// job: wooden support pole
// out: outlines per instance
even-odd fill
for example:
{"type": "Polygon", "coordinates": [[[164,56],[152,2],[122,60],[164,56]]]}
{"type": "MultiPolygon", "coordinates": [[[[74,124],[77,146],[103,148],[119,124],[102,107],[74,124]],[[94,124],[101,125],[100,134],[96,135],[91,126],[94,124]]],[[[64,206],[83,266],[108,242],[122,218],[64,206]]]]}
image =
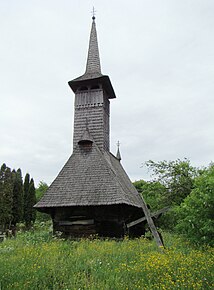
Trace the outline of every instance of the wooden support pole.
{"type": "Polygon", "coordinates": [[[158,247],[162,250],[162,249],[164,246],[159,234],[151,217],[150,211],[149,210],[142,196],[140,194],[142,201],[142,208],[144,213],[150,229],[153,236],[156,242],[158,247]]]}

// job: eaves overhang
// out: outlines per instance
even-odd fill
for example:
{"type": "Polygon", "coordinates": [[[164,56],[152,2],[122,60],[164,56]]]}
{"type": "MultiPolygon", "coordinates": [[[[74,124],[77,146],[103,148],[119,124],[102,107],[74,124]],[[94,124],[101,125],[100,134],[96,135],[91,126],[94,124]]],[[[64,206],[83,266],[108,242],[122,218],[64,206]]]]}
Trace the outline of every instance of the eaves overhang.
{"type": "Polygon", "coordinates": [[[106,75],[97,76],[88,78],[84,74],[83,76],[70,81],[68,83],[73,92],[76,93],[77,89],[84,86],[93,86],[99,84],[101,84],[103,88],[106,92],[108,96],[109,100],[110,99],[116,98],[116,96],[112,85],[109,77],[106,75]]]}

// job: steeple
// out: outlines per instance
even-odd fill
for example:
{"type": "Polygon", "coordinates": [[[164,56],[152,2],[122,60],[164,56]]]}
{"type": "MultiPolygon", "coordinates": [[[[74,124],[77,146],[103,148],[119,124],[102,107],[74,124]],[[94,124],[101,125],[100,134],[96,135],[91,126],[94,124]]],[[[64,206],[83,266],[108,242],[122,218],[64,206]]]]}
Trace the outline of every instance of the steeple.
{"type": "MultiPolygon", "coordinates": [[[[81,76],[70,81],[69,85],[75,94],[74,111],[73,152],[68,160],[43,197],[34,207],[41,211],[50,214],[53,221],[53,228],[54,232],[59,231],[63,233],[63,237],[79,237],[97,234],[103,237],[122,237],[127,233],[128,225],[133,227],[128,232],[133,236],[140,236],[145,233],[145,225],[142,221],[143,210],[147,219],[152,221],[145,203],[141,196],[137,191],[128,177],[120,162],[121,158],[119,147],[120,143],[118,142],[118,150],[116,158],[109,150],[109,138],[110,128],[109,124],[110,112],[110,99],[116,98],[110,79],[107,75],[102,75],[101,70],[94,13],[93,15],[86,68],[85,73],[81,76]],[[140,223],[135,229],[133,225],[140,223]]],[[[151,228],[153,232],[154,224],[151,228]]]]}
{"type": "Polygon", "coordinates": [[[96,28],[95,17],[94,15],[92,18],[92,24],[90,36],[89,45],[87,62],[86,67],[85,75],[88,77],[92,78],[103,75],[101,73],[101,68],[100,61],[98,44],[96,28]]]}
{"type": "Polygon", "coordinates": [[[91,31],[90,33],[89,44],[87,60],[85,73],[83,75],[68,82],[69,86],[70,86],[74,93],[76,93],[76,91],[82,87],[100,84],[107,94],[108,99],[116,98],[116,96],[110,80],[108,76],[101,73],[101,67],[99,53],[97,34],[96,28],[95,17],[93,13],[91,31]]]}

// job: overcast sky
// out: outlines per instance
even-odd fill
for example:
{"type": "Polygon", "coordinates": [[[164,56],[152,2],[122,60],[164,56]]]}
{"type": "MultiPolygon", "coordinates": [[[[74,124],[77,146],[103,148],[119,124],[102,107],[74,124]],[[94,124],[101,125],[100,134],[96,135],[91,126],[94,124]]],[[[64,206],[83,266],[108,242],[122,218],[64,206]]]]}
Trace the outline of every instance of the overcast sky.
{"type": "Polygon", "coordinates": [[[95,5],[97,27],[102,73],[109,75],[117,97],[111,101],[111,152],[115,155],[117,140],[121,142],[122,163],[132,181],[148,177],[146,170],[141,167],[142,163],[150,159],[157,161],[189,158],[194,166],[207,166],[214,158],[214,0],[134,0],[130,1],[48,0],[0,0],[0,164],[4,162],[11,168],[21,168],[24,174],[28,171],[38,184],[41,180],[50,184],[59,172],[72,152],[73,118],[74,95],[66,82],[84,74],[85,68],[91,24],[91,10],[95,5]]]}

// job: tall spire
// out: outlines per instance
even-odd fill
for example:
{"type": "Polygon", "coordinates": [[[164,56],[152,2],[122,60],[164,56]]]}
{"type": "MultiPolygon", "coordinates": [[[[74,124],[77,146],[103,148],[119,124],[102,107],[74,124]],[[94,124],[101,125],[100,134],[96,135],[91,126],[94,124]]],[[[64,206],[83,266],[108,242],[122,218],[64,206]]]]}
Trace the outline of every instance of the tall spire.
{"type": "Polygon", "coordinates": [[[92,24],[90,36],[89,45],[87,62],[86,66],[86,70],[85,74],[87,75],[91,75],[91,76],[99,74],[101,75],[101,69],[99,53],[96,28],[95,18],[94,13],[92,19],[92,24]]]}
{"type": "Polygon", "coordinates": [[[87,86],[92,84],[92,81],[94,85],[98,84],[102,85],[102,87],[108,95],[108,99],[116,98],[116,96],[110,80],[108,76],[101,73],[101,69],[99,53],[97,36],[95,18],[95,12],[93,8],[92,24],[89,42],[88,54],[85,73],[79,77],[72,80],[68,82],[69,85],[74,92],[75,93],[79,88],[83,87],[87,87],[87,86]]]}

